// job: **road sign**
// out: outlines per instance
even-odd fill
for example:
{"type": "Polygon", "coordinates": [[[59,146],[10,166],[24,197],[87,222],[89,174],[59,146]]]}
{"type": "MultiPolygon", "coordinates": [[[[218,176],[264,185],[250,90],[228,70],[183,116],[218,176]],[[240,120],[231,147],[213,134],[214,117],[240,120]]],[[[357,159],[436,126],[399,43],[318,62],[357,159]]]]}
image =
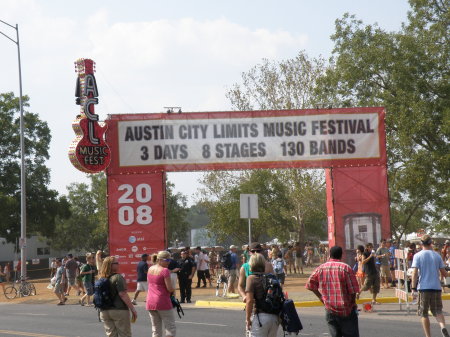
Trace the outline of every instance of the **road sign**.
{"type": "Polygon", "coordinates": [[[245,219],[257,219],[259,218],[258,211],[258,195],[256,194],[240,194],[240,218],[245,219]]]}

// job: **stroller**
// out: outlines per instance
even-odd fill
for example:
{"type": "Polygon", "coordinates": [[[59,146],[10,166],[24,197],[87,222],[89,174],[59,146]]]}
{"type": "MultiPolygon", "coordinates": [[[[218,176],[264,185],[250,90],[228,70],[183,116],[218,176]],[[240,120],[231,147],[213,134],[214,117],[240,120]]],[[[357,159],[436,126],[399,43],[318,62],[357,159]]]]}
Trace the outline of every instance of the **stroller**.
{"type": "Polygon", "coordinates": [[[223,274],[221,274],[218,278],[216,282],[216,296],[219,297],[220,289],[222,286],[222,297],[226,297],[228,289],[228,278],[223,274]]]}

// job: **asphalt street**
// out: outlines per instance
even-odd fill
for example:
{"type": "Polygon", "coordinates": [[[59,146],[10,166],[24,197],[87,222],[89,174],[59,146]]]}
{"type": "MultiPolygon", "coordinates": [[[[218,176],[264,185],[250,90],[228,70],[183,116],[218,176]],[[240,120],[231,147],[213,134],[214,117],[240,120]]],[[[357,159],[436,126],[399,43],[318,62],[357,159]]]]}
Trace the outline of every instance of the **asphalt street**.
{"type": "MultiPolygon", "coordinates": [[[[48,304],[0,304],[0,336],[65,337],[100,337],[105,336],[102,323],[98,321],[97,313],[94,309],[73,304],[60,307],[48,304]]],[[[185,306],[185,316],[181,319],[177,319],[177,337],[215,337],[244,336],[244,312],[240,310],[230,310],[185,306]]],[[[419,318],[412,311],[409,316],[404,312],[399,311],[399,306],[395,304],[378,306],[376,313],[360,313],[360,331],[361,337],[408,337],[423,336],[419,318]]],[[[298,336],[328,336],[328,331],[324,321],[323,308],[299,308],[299,313],[305,329],[298,336]]],[[[132,326],[134,337],[152,336],[149,317],[143,306],[137,306],[139,318],[132,326]]],[[[432,331],[434,336],[440,336],[438,325],[432,320],[432,331]]],[[[283,336],[281,328],[278,335],[283,336]]],[[[449,322],[448,313],[446,313],[447,322],[449,322]]]]}

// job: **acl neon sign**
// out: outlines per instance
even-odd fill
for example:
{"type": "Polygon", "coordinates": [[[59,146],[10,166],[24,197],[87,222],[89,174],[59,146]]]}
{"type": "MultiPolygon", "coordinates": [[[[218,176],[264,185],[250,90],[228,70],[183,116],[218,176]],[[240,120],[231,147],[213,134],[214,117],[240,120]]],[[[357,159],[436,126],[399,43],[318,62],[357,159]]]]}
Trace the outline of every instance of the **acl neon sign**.
{"type": "Polygon", "coordinates": [[[80,113],[72,125],[73,129],[77,136],[70,146],[69,157],[73,165],[78,169],[84,172],[91,173],[99,172],[105,170],[108,166],[110,162],[110,150],[104,139],[104,135],[107,127],[99,125],[99,117],[95,112],[95,105],[98,104],[98,91],[96,81],[94,74],[94,62],[89,59],[78,59],[75,63],[78,73],[76,89],[76,104],[81,106],[80,113]]]}

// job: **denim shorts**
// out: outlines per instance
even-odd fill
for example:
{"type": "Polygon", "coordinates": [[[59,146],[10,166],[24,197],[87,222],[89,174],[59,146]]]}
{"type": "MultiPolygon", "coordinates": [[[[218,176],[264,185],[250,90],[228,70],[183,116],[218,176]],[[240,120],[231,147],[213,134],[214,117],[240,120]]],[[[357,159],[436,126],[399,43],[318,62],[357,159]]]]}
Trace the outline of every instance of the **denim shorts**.
{"type": "Polygon", "coordinates": [[[83,282],[84,287],[87,295],[90,296],[92,296],[94,292],[93,286],[91,282],[83,282]]]}

